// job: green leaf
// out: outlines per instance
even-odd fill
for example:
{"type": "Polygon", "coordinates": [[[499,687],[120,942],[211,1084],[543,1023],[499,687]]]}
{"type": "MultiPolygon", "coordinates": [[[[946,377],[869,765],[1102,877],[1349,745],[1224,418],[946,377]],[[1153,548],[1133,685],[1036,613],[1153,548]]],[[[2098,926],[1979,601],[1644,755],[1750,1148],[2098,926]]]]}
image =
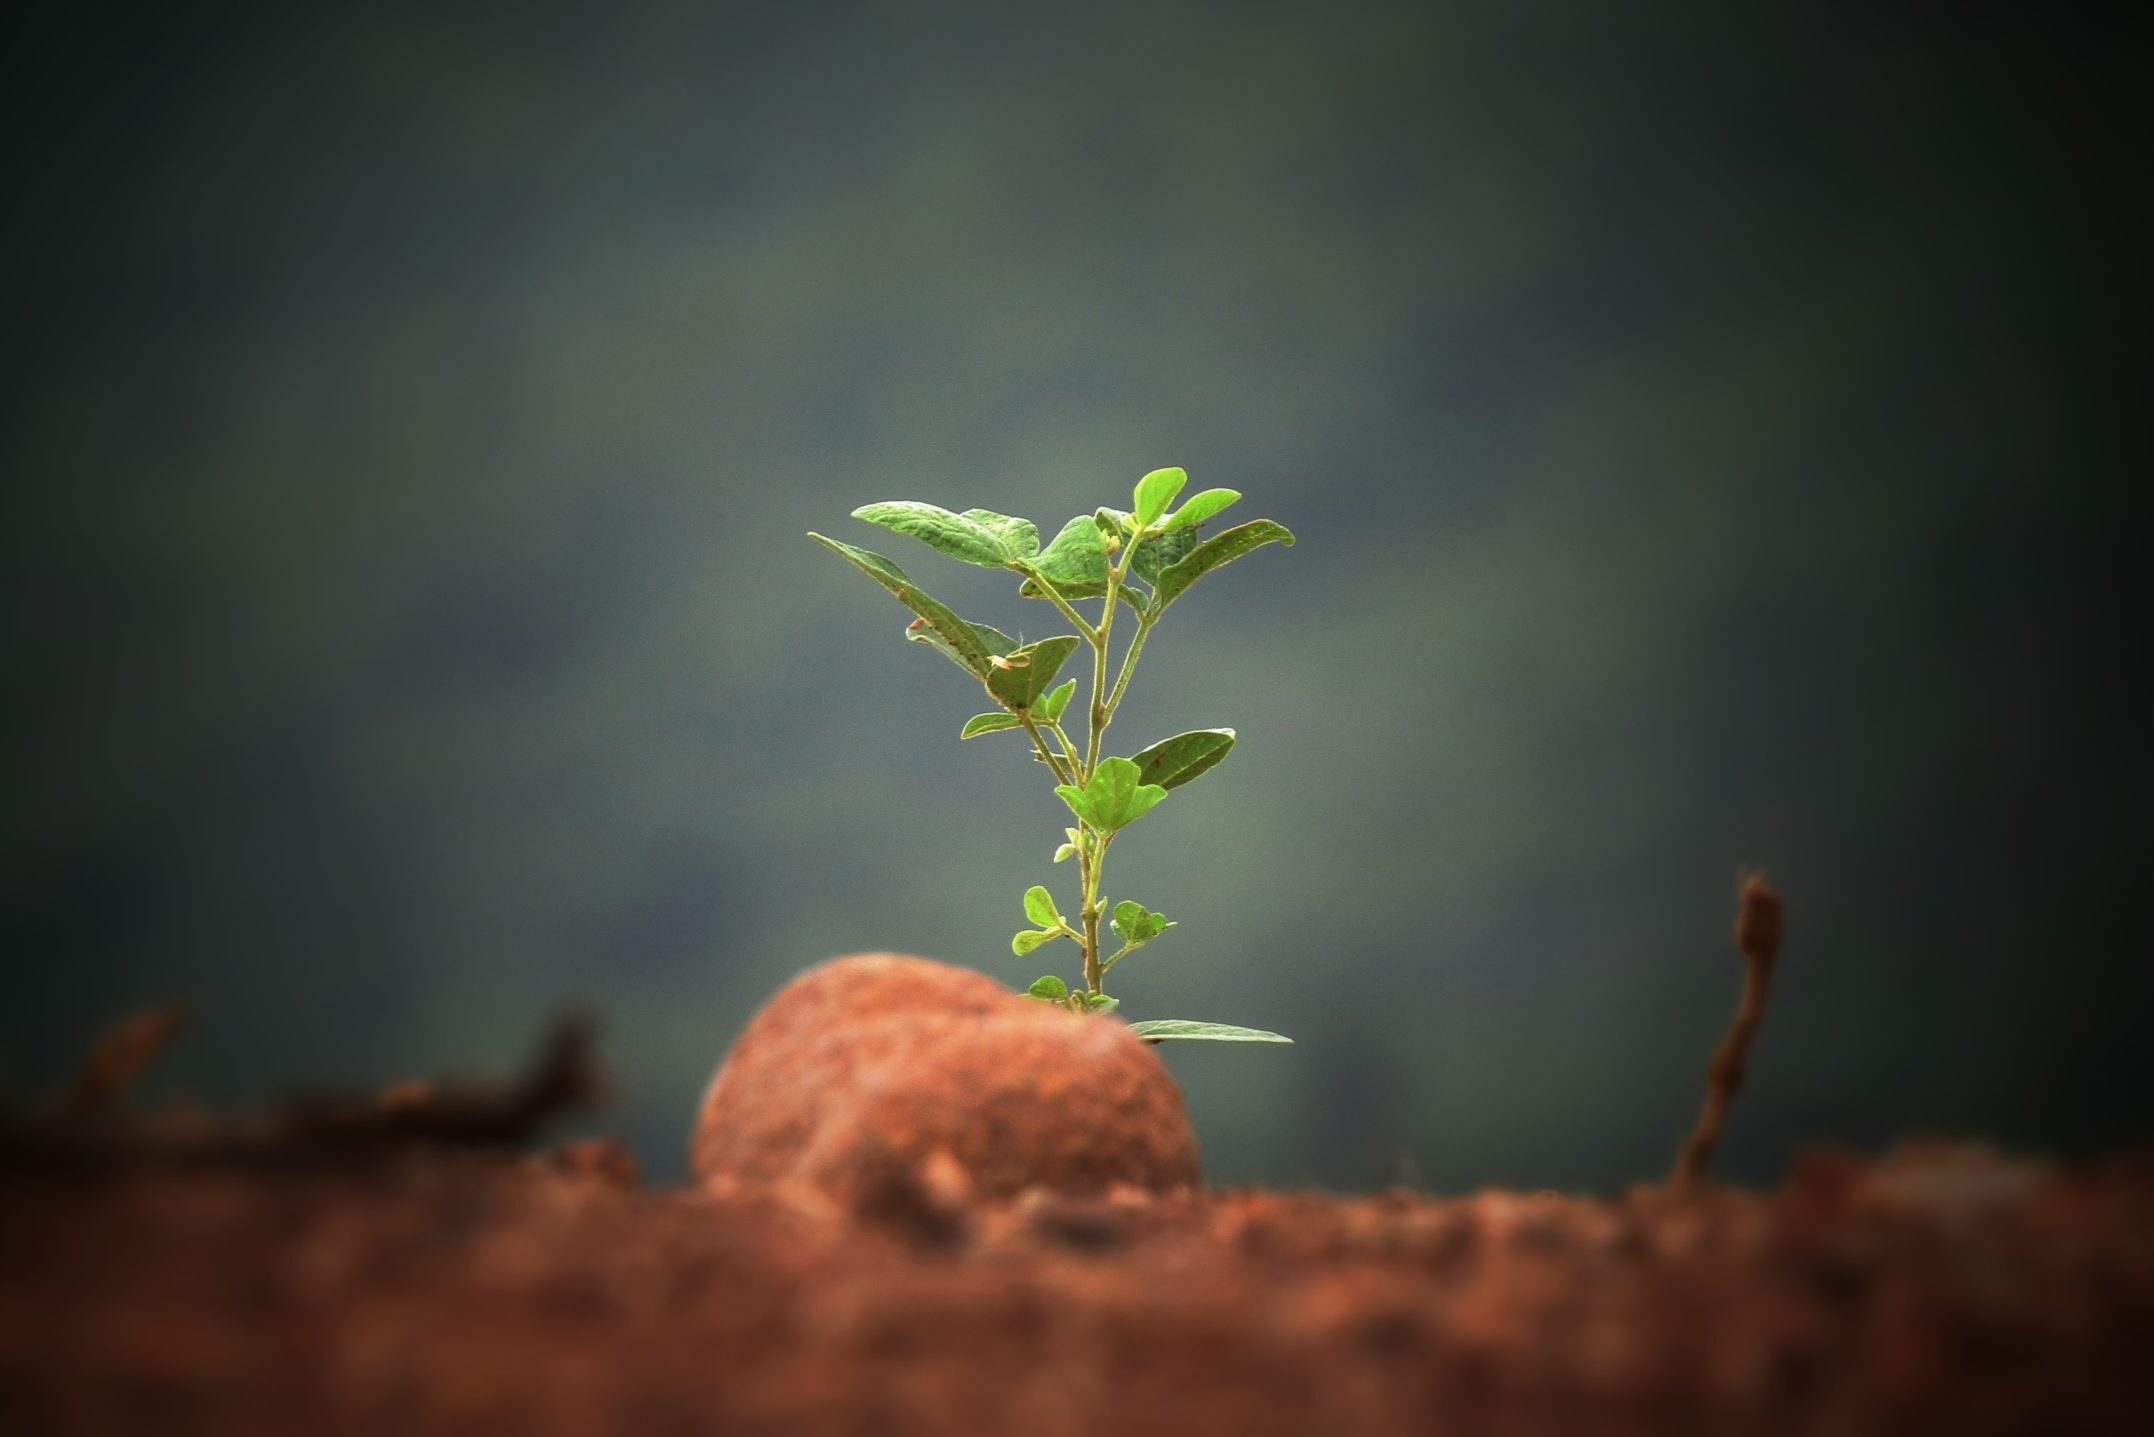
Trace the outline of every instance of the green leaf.
{"type": "Polygon", "coordinates": [[[1169,532],[1147,535],[1139,545],[1131,562],[1131,569],[1137,576],[1156,588],[1161,572],[1184,557],[1197,546],[1199,539],[1195,529],[1182,529],[1169,532]]]}
{"type": "Polygon", "coordinates": [[[968,720],[961,730],[960,740],[969,739],[989,733],[1019,728],[1020,720],[1008,712],[981,713],[968,720]]]}
{"type": "Polygon", "coordinates": [[[1059,863],[1070,857],[1074,856],[1080,851],[1074,843],[1065,843],[1057,848],[1053,856],[1053,863],[1059,863]]]}
{"type": "Polygon", "coordinates": [[[1015,558],[1028,558],[1038,553],[1040,545],[1036,527],[1031,521],[982,509],[969,509],[958,517],[970,520],[993,533],[1002,540],[1015,558]]]}
{"type": "Polygon", "coordinates": [[[1136,765],[1126,758],[1109,757],[1101,760],[1089,783],[1081,789],[1071,785],[1059,785],[1055,791],[1081,820],[1104,832],[1111,832],[1127,826],[1166,797],[1165,788],[1141,782],[1136,765]]]}
{"type": "Polygon", "coordinates": [[[1170,790],[1191,781],[1222,761],[1236,741],[1235,730],[1226,728],[1184,732],[1150,746],[1132,757],[1139,770],[1141,780],[1170,790]]]}
{"type": "MultiPolygon", "coordinates": [[[[1107,576],[1107,555],[1092,517],[1085,515],[1071,519],[1029,565],[1067,597],[1083,597],[1103,592],[1107,576]]],[[[1029,579],[1020,588],[1020,593],[1030,597],[1044,597],[1044,591],[1029,579]]]]}
{"type": "Polygon", "coordinates": [[[1057,722],[1076,691],[1078,681],[1072,677],[1046,694],[1034,708],[1049,723],[1057,722]]]}
{"type": "Polygon", "coordinates": [[[810,532],[809,536],[838,554],[882,585],[918,616],[914,630],[935,635],[932,644],[965,669],[984,681],[992,671],[987,659],[991,650],[980,635],[985,626],[973,626],[918,588],[899,566],[881,555],[810,532]]]}
{"type": "Polygon", "coordinates": [[[1187,482],[1186,471],[1178,467],[1153,470],[1139,480],[1134,490],[1134,516],[1139,524],[1149,527],[1161,517],[1187,482]]]}
{"type": "Polygon", "coordinates": [[[1138,1022],[1130,1025],[1131,1030],[1151,1042],[1174,1040],[1278,1043],[1291,1044],[1293,1040],[1277,1033],[1231,1025],[1179,1019],[1163,1019],[1138,1022]]]}
{"type": "Polygon", "coordinates": [[[1037,548],[1037,533],[1032,531],[1030,547],[1019,548],[1024,536],[1012,533],[1007,526],[1021,523],[1027,531],[1033,528],[1027,523],[998,515],[989,516],[999,524],[995,528],[967,514],[958,514],[933,505],[910,500],[869,504],[853,511],[854,517],[915,537],[948,556],[982,567],[1004,567],[1015,559],[1029,557],[1037,548]]]}
{"type": "Polygon", "coordinates": [[[1055,792],[1081,821],[1096,827],[1104,827],[1096,817],[1086,790],[1072,785],[1057,785],[1055,792]]]}
{"type": "Polygon", "coordinates": [[[1135,900],[1123,900],[1115,905],[1110,922],[1113,929],[1123,943],[1133,948],[1141,946],[1156,937],[1166,929],[1177,925],[1158,912],[1149,910],[1135,900]]]}
{"type": "Polygon", "coordinates": [[[1071,654],[1083,642],[1075,635],[1063,635],[1040,640],[1009,652],[1001,665],[991,663],[991,674],[987,684],[990,694],[1012,710],[1028,710],[1053,682],[1071,654]]]}
{"type": "Polygon", "coordinates": [[[1044,975],[1032,983],[1027,991],[1028,996],[1050,1002],[1058,1002],[1068,997],[1069,989],[1063,980],[1053,975],[1044,975]]]}
{"type": "Polygon", "coordinates": [[[1156,588],[1155,611],[1164,609],[1204,575],[1266,544],[1276,542],[1291,546],[1295,539],[1289,530],[1271,520],[1255,520],[1223,531],[1204,540],[1182,558],[1161,571],[1156,588]]]}
{"type": "Polygon", "coordinates": [[[1103,1013],[1111,1012],[1119,1006],[1119,1000],[1104,994],[1094,993],[1087,993],[1084,997],[1085,1006],[1092,1012],[1103,1013]]]}
{"type": "Polygon", "coordinates": [[[1181,507],[1165,519],[1161,527],[1164,533],[1201,524],[1241,498],[1239,491],[1223,488],[1215,488],[1202,491],[1183,503],[1181,507]]]}
{"type": "Polygon", "coordinates": [[[1059,928],[1063,921],[1048,889],[1040,885],[1034,885],[1025,892],[1023,900],[1024,911],[1029,920],[1043,929],[1059,928]]]}
{"type": "Polygon", "coordinates": [[[1043,944],[1060,936],[1059,929],[1036,930],[1028,929],[1016,933],[1011,941],[1012,952],[1017,956],[1025,956],[1043,944]]]}

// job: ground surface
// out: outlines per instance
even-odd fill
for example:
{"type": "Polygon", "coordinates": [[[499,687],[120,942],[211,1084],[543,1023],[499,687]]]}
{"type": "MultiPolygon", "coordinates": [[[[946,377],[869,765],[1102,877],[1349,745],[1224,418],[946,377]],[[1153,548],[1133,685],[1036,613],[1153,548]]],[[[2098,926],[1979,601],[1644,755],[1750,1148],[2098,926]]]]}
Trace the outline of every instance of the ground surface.
{"type": "Polygon", "coordinates": [[[2154,1163],[2122,1161],[2073,1178],[1966,1154],[1905,1154],[1875,1168],[1819,1156],[1774,1195],[1716,1194],[1687,1205],[1647,1193],[1607,1202],[1498,1192],[1446,1202],[1404,1192],[1350,1199],[1264,1192],[1082,1202],[1038,1199],[967,1209],[901,1180],[849,1213],[801,1191],[639,1192],[601,1148],[537,1159],[434,1155],[295,1169],[197,1165],[0,1176],[0,1432],[753,1432],[1148,1433],[2009,1432],[2154,1431],[2154,1163]]]}

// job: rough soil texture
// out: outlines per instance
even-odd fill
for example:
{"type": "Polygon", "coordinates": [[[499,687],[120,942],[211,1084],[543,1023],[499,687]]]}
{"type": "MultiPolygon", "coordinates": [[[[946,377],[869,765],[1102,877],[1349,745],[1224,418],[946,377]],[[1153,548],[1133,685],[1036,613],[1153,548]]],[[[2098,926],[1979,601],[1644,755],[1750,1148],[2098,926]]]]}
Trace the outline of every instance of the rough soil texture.
{"type": "Polygon", "coordinates": [[[794,978],[759,1011],[728,1055],[705,1097],[692,1146],[692,1169],[707,1189],[723,1193],[732,1183],[807,1183],[849,1207],[925,1170],[924,1193],[946,1206],[1041,1188],[1068,1195],[1097,1195],[1121,1185],[1159,1194],[1193,1186],[1200,1178],[1195,1142],[1178,1087],[1157,1055],[1121,1023],[1086,1018],[1012,993],[980,973],[914,957],[874,953],[832,960],[794,978]]]}
{"type": "Polygon", "coordinates": [[[1608,1201],[1495,1192],[1460,1199],[1228,1192],[963,1202],[896,1177],[847,1208],[810,1186],[730,1182],[720,1191],[643,1191],[604,1144],[539,1159],[414,1154],[367,1165],[158,1164],[0,1174],[0,1431],[327,1434],[356,1432],[1149,1434],[2057,1433],[2154,1431],[2154,1162],[2135,1159],[2070,1177],[1964,1150],[1907,1151],[1876,1166],[1820,1155],[1771,1195],[1706,1192],[1688,1203],[1647,1191],[1608,1201]]]}

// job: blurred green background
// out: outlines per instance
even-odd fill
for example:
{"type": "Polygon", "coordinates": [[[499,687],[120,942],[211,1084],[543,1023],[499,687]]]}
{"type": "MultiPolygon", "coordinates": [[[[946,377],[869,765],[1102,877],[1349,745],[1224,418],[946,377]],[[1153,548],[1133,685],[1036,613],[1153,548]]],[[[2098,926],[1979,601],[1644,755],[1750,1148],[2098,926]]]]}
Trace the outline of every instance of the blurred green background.
{"type": "Polygon", "coordinates": [[[2150,1136],[2140,738],[2118,697],[2134,668],[2123,486],[2144,479],[2145,247],[2125,216],[2145,168],[2100,73],[2123,42],[2088,22],[1878,7],[1244,4],[76,8],[17,23],[6,146],[6,804],[0,1093],[37,1093],[115,1012],[177,995],[205,1013],[158,1088],[222,1105],[424,1071],[505,1069],[564,1002],[601,1011],[623,1098],[599,1123],[674,1177],[699,1086],[757,1002],[803,964],[861,948],[924,952],[1027,982],[1043,965],[1007,955],[1022,888],[1047,878],[1063,814],[1016,740],[954,741],[979,694],[902,631],[900,606],[802,536],[811,527],[887,552],[965,614],[1038,638],[1057,626],[1005,583],[845,517],[876,498],[988,506],[1056,525],[1170,463],[1300,534],[1206,581],[1158,634],[1116,735],[1126,750],[1188,726],[1238,727],[1236,755],[1125,839],[1113,884],[1183,923],[1120,970],[1128,1012],[1273,1026],[1298,1048],[1172,1050],[1217,1181],[1616,1186],[1663,1170],[1739,977],[1727,936],[1738,867],[1766,866],[1792,910],[1783,980],[1724,1154],[1733,1175],[1768,1180],[1795,1147],[1941,1129],[2070,1155],[2150,1136]]]}

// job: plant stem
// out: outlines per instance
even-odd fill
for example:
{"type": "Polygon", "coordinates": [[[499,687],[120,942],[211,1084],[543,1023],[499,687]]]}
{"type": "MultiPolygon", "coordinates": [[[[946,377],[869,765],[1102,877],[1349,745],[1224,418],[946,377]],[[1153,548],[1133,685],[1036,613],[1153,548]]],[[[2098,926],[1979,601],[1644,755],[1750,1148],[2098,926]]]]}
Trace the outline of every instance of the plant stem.
{"type": "Polygon", "coordinates": [[[1745,1080],[1749,1050],[1761,1024],[1773,969],[1779,952],[1784,912],[1782,900],[1760,874],[1751,874],[1741,886],[1735,934],[1736,944],[1745,959],[1745,977],[1737,1013],[1708,1067],[1707,1093],[1697,1123],[1680,1153],[1670,1184],[1677,1195],[1688,1195],[1701,1185],[1716,1147],[1726,1111],[1745,1080]]]}
{"type": "Polygon", "coordinates": [[[1080,764],[1076,745],[1061,727],[1058,721],[1049,721],[1049,731],[1056,737],[1073,772],[1077,770],[1080,764]]]}
{"type": "Polygon", "coordinates": [[[1084,899],[1081,915],[1083,929],[1084,977],[1087,990],[1093,994],[1103,993],[1104,968],[1100,962],[1099,923],[1102,916],[1098,894],[1106,851],[1112,836],[1092,832],[1096,849],[1082,876],[1084,881],[1084,899]]]}
{"type": "Polygon", "coordinates": [[[1151,616],[1139,617],[1139,626],[1135,637],[1125,655],[1120,672],[1109,697],[1106,707],[1110,721],[1122,698],[1153,623],[1151,616]]]}
{"type": "MultiPolygon", "coordinates": [[[[1139,627],[1111,689],[1107,679],[1117,599],[1136,549],[1146,535],[1143,526],[1135,526],[1127,537],[1120,564],[1108,563],[1101,619],[1096,627],[1085,621],[1051,583],[1032,570],[1024,571],[1079,629],[1093,649],[1093,685],[1084,758],[1078,761],[1076,746],[1056,720],[1048,724],[1076,775],[1062,780],[1080,786],[1088,784],[1099,767],[1104,734],[1122,697],[1151,627],[1151,618],[1139,615],[1139,627]]],[[[1105,855],[1113,835],[1093,829],[1080,820],[1079,867],[1083,898],[1081,913],[1084,982],[1088,993],[1102,994],[1104,974],[1127,948],[1103,962],[1100,956],[1100,888],[1105,855]]],[[[1057,776],[1066,774],[1029,718],[1024,725],[1057,776]]]]}
{"type": "MultiPolygon", "coordinates": [[[[1112,630],[1116,612],[1117,595],[1138,547],[1147,535],[1142,525],[1133,525],[1123,548],[1121,564],[1108,564],[1101,620],[1094,643],[1094,688],[1087,747],[1086,780],[1097,769],[1104,732],[1110,722],[1123,685],[1119,683],[1110,691],[1107,681],[1112,630]]],[[[1122,678],[1126,680],[1134,654],[1124,662],[1122,678]]],[[[1140,648],[1144,633],[1141,621],[1139,636],[1134,647],[1140,648]]]]}
{"type": "Polygon", "coordinates": [[[1106,700],[1109,692],[1107,678],[1109,647],[1114,609],[1115,571],[1110,567],[1106,598],[1106,608],[1094,647],[1093,697],[1090,709],[1085,766],[1086,782],[1098,767],[1103,737],[1109,716],[1106,700]]]}
{"type": "Polygon", "coordinates": [[[1020,723],[1030,737],[1043,760],[1063,784],[1079,782],[1048,746],[1034,721],[1029,716],[1019,715],[1020,723]]]}
{"type": "Polygon", "coordinates": [[[1039,587],[1042,592],[1079,630],[1086,639],[1096,645],[1101,641],[1099,633],[1071,604],[1051,582],[1034,567],[1020,567],[1018,571],[1039,587]]]}
{"type": "Polygon", "coordinates": [[[1085,960],[1084,965],[1084,979],[1088,991],[1095,994],[1101,993],[1103,972],[1097,958],[1099,943],[1098,936],[1099,914],[1096,908],[1088,907],[1083,915],[1085,960]]]}

